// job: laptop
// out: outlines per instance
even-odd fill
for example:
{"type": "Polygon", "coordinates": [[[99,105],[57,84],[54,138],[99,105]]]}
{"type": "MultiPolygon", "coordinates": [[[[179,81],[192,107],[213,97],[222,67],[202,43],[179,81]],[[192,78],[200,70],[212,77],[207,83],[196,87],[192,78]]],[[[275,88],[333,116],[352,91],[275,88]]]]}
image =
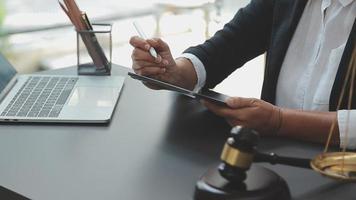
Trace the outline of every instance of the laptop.
{"type": "Polygon", "coordinates": [[[49,75],[39,75],[35,74],[23,75],[19,75],[16,71],[3,55],[0,54],[0,122],[30,122],[71,123],[106,123],[110,121],[119,98],[124,82],[124,77],[120,76],[71,76],[49,75]]]}

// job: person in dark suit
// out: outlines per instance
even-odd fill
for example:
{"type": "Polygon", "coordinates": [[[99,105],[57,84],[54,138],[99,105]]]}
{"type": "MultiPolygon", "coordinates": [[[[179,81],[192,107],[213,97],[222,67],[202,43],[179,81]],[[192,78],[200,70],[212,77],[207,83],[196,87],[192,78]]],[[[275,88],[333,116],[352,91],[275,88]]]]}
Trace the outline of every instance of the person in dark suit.
{"type": "MultiPolygon", "coordinates": [[[[353,97],[352,110],[347,110],[347,100],[343,101],[337,110],[337,106],[341,93],[343,84],[349,64],[355,57],[356,27],[355,23],[356,11],[356,0],[252,0],[246,7],[239,10],[232,20],[212,37],[200,45],[188,48],[179,58],[174,59],[167,44],[159,38],[144,40],[136,36],[130,39],[130,43],[134,48],[132,54],[133,68],[136,73],[153,77],[192,90],[198,90],[204,87],[213,88],[235,70],[243,65],[248,61],[266,52],[266,64],[261,99],[232,97],[227,100],[228,107],[222,107],[203,100],[203,104],[211,111],[224,118],[233,126],[240,125],[255,129],[264,135],[275,135],[296,138],[318,142],[325,142],[333,122],[337,121],[332,138],[332,143],[336,144],[345,145],[349,148],[356,148],[356,125],[348,122],[356,119],[356,101],[353,97]],[[159,55],[157,59],[153,58],[148,52],[149,47],[154,47],[159,55]],[[343,143],[348,137],[349,143],[343,143]]],[[[349,94],[345,93],[344,99],[348,99],[349,94]]],[[[152,84],[147,86],[153,88],[152,84]]]]}

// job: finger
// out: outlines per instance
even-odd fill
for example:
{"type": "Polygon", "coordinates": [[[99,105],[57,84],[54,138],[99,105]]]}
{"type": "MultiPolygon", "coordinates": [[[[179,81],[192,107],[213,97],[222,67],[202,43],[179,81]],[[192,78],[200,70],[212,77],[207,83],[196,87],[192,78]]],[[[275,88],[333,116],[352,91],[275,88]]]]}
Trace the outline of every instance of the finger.
{"type": "Polygon", "coordinates": [[[132,46],[136,48],[140,48],[140,49],[148,51],[150,47],[150,45],[147,41],[142,38],[137,36],[134,36],[130,38],[129,42],[132,46]]]}
{"type": "Polygon", "coordinates": [[[242,123],[249,119],[248,115],[252,112],[250,107],[246,107],[237,109],[226,108],[226,107],[215,104],[208,101],[202,100],[203,104],[210,110],[216,114],[225,118],[230,118],[236,120],[237,120],[242,123]]]}
{"type": "Polygon", "coordinates": [[[250,107],[254,106],[254,105],[257,100],[258,99],[250,98],[234,97],[229,97],[226,101],[226,103],[229,107],[237,109],[238,108],[250,107]]]}
{"type": "Polygon", "coordinates": [[[246,107],[244,108],[235,109],[233,110],[234,114],[233,119],[237,120],[241,123],[245,124],[249,122],[251,121],[249,120],[254,120],[256,119],[251,119],[251,112],[253,112],[250,107],[246,107]]]}
{"type": "Polygon", "coordinates": [[[162,58],[159,54],[157,57],[158,58],[154,58],[148,51],[140,49],[141,48],[135,48],[132,53],[131,58],[135,61],[144,61],[151,62],[160,63],[162,62],[162,58]]]}
{"type": "Polygon", "coordinates": [[[150,62],[142,61],[135,61],[132,66],[133,69],[138,70],[145,68],[155,67],[164,68],[166,67],[163,65],[150,62]]]}
{"type": "Polygon", "coordinates": [[[159,51],[169,51],[169,47],[168,44],[161,39],[159,38],[151,38],[153,39],[148,39],[147,42],[154,48],[159,51]]]}
{"type": "Polygon", "coordinates": [[[233,118],[235,117],[232,109],[222,106],[217,105],[213,103],[203,100],[202,101],[203,105],[209,109],[209,110],[213,112],[219,116],[226,118],[233,118]]]}
{"type": "MultiPolygon", "coordinates": [[[[136,62],[134,64],[133,62],[132,69],[136,70],[140,70],[144,68],[150,66],[147,64],[141,64],[143,63],[139,64],[136,62]]],[[[159,67],[157,66],[153,66],[152,63],[149,64],[153,67],[159,67]]]]}
{"type": "Polygon", "coordinates": [[[162,74],[166,72],[166,69],[165,68],[155,67],[145,67],[147,68],[142,68],[138,70],[136,70],[134,71],[140,75],[145,76],[154,76],[162,74]]]}

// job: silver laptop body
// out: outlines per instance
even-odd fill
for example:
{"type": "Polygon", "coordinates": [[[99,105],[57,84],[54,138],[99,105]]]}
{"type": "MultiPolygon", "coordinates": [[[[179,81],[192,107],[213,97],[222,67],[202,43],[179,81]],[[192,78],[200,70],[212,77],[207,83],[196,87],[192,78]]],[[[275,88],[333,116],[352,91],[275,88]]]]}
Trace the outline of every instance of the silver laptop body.
{"type": "Polygon", "coordinates": [[[110,121],[120,95],[124,82],[124,77],[120,76],[68,76],[46,75],[38,75],[34,74],[26,75],[19,75],[7,60],[0,54],[0,122],[40,122],[63,123],[105,123],[110,121]]]}

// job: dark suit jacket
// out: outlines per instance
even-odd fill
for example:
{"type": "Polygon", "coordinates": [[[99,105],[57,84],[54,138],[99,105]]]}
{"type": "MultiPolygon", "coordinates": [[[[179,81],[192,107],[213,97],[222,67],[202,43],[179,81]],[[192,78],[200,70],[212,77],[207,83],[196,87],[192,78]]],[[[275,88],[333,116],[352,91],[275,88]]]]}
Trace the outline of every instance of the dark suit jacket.
{"type": "MultiPolygon", "coordinates": [[[[225,25],[223,29],[217,32],[211,39],[207,40],[204,44],[188,48],[184,53],[191,53],[195,55],[201,60],[205,67],[207,74],[206,87],[213,88],[235,70],[243,65],[248,61],[267,51],[267,56],[263,87],[261,97],[264,100],[274,104],[276,96],[276,89],[279,73],[290,42],[292,38],[307,2],[307,0],[252,0],[251,3],[244,8],[240,9],[231,21],[225,25]]],[[[330,100],[330,111],[336,110],[337,103],[340,95],[343,82],[345,78],[346,72],[356,40],[356,24],[355,21],[343,54],[332,90],[330,100]]],[[[353,108],[356,108],[356,90],[353,96],[353,108]]],[[[347,94],[345,100],[342,105],[342,108],[346,108],[347,94]]]]}

